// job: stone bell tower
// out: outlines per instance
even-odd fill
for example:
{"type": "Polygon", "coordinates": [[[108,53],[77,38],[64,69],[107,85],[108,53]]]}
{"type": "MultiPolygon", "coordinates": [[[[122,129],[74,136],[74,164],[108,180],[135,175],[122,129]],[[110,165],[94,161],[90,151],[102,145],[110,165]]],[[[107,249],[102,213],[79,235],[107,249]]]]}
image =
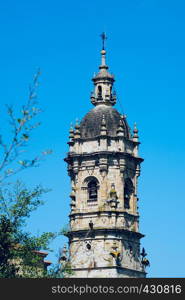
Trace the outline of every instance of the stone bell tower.
{"type": "Polygon", "coordinates": [[[69,151],[65,160],[68,165],[68,172],[71,179],[72,190],[70,195],[71,199],[70,224],[70,230],[67,235],[69,239],[69,243],[70,261],[73,272],[72,277],[108,277],[146,277],[145,267],[140,252],[140,239],[144,236],[139,231],[139,214],[137,210],[137,183],[140,172],[140,165],[143,160],[138,154],[138,131],[135,124],[133,134],[131,134],[125,115],[121,115],[114,107],[116,103],[116,94],[113,90],[114,76],[108,72],[108,67],[106,64],[106,52],[104,48],[105,35],[103,33],[103,48],[101,52],[101,64],[99,67],[99,72],[93,77],[94,89],[91,95],[91,102],[95,107],[87,113],[80,123],[70,129],[69,146],[69,151]]]}

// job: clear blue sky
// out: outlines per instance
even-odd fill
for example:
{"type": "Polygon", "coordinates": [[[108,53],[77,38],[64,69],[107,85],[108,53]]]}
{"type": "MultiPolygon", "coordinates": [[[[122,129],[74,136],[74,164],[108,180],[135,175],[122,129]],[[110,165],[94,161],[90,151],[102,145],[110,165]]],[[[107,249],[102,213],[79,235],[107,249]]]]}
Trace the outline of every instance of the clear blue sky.
{"type": "MultiPolygon", "coordinates": [[[[100,33],[105,30],[108,36],[107,45],[107,61],[116,78],[116,90],[131,127],[137,121],[141,143],[140,154],[144,159],[139,185],[140,230],[147,236],[141,242],[148,253],[151,265],[148,271],[148,277],[185,277],[185,262],[184,258],[185,246],[184,236],[185,220],[184,174],[185,164],[185,130],[184,121],[185,99],[185,2],[181,0],[119,0],[111,1],[87,0],[69,1],[53,0],[11,1],[0,1],[0,72],[1,94],[0,101],[1,129],[5,124],[4,104],[9,103],[21,105],[27,97],[28,86],[37,67],[41,67],[42,73],[39,95],[40,106],[45,110],[39,118],[43,124],[34,132],[29,149],[30,155],[51,147],[55,153],[38,168],[21,174],[21,178],[30,185],[40,183],[53,190],[45,196],[46,204],[33,214],[28,223],[28,230],[34,232],[57,231],[68,222],[70,183],[63,159],[68,151],[68,133],[70,122],[74,122],[76,118],[81,119],[91,107],[89,96],[92,89],[91,80],[93,73],[97,71],[100,60],[100,33]]],[[[53,244],[55,251],[63,244],[63,240],[59,239],[53,244]]],[[[48,257],[55,262],[55,253],[48,257]]],[[[116,108],[120,110],[119,103],[116,108]]]]}

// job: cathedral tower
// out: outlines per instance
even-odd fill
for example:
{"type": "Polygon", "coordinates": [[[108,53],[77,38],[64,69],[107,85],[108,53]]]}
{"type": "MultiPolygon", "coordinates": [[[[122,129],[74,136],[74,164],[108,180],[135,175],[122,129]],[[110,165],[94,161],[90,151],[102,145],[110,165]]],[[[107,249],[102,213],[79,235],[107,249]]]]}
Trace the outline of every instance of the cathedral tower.
{"type": "Polygon", "coordinates": [[[106,52],[104,46],[105,35],[102,33],[103,45],[101,52],[101,64],[99,67],[99,72],[93,77],[94,89],[91,95],[91,102],[95,107],[87,113],[80,123],[70,130],[69,143],[69,151],[65,160],[68,165],[68,172],[71,179],[71,193],[70,230],[68,234],[69,241],[70,261],[72,267],[73,273],[72,277],[146,277],[144,262],[145,250],[142,257],[141,259],[140,240],[144,235],[139,232],[139,214],[137,210],[137,183],[140,172],[140,165],[143,159],[139,157],[138,152],[139,141],[136,125],[134,127],[133,134],[131,134],[125,115],[121,115],[114,107],[116,103],[116,94],[113,89],[113,85],[115,80],[113,75],[109,73],[106,63],[106,52]]]}

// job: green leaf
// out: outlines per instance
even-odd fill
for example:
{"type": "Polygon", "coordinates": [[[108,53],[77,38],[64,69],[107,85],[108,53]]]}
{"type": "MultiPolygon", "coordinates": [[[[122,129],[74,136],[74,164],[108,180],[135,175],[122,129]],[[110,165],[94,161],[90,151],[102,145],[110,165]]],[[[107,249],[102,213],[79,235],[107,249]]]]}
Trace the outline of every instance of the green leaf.
{"type": "Polygon", "coordinates": [[[23,139],[27,141],[29,139],[29,135],[27,134],[23,134],[23,139]]]}

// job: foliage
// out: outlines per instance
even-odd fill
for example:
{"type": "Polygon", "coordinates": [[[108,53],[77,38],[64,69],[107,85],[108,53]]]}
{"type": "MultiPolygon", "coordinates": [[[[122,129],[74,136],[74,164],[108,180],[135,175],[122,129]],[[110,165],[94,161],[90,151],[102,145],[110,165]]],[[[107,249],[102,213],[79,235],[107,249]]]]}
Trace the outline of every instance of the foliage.
{"type": "Polygon", "coordinates": [[[47,276],[46,268],[44,270],[43,259],[38,251],[44,249],[49,250],[49,243],[56,237],[56,233],[47,232],[36,237],[24,231],[25,224],[31,213],[44,203],[40,197],[48,191],[41,186],[37,186],[32,189],[27,188],[19,179],[14,182],[8,182],[9,177],[15,175],[21,171],[38,165],[39,161],[52,152],[51,150],[45,150],[39,155],[30,159],[21,159],[25,152],[25,148],[28,144],[32,131],[41,124],[34,121],[35,117],[42,111],[38,107],[36,99],[36,92],[38,85],[38,79],[41,73],[38,71],[34,78],[33,83],[29,89],[29,95],[27,103],[22,106],[21,112],[18,117],[13,107],[7,105],[7,111],[10,121],[10,132],[7,143],[0,134],[0,277],[10,278],[19,277],[42,277],[47,276]]]}
{"type": "Polygon", "coordinates": [[[69,276],[74,274],[74,273],[71,268],[71,266],[69,262],[68,263],[67,261],[65,265],[58,263],[52,266],[53,267],[49,269],[46,276],[48,278],[64,278],[69,277],[69,276]]]}
{"type": "Polygon", "coordinates": [[[27,188],[21,183],[18,181],[11,187],[1,190],[0,201],[1,205],[0,210],[0,277],[42,277],[45,275],[42,261],[37,252],[41,249],[50,250],[48,245],[51,240],[55,238],[57,234],[49,232],[43,234],[38,237],[31,236],[28,232],[24,232],[24,228],[27,218],[29,218],[31,212],[38,208],[43,202],[40,198],[46,191],[42,187],[38,186],[31,190],[27,188]],[[13,266],[11,263],[12,261],[16,262],[13,266]],[[42,268],[43,272],[40,272],[42,268]]]}
{"type": "Polygon", "coordinates": [[[36,156],[31,159],[18,159],[25,153],[25,149],[29,141],[31,136],[31,132],[40,125],[40,122],[34,121],[36,117],[41,111],[36,100],[37,96],[36,90],[39,84],[38,80],[40,75],[40,71],[38,71],[34,77],[33,83],[29,88],[29,92],[28,99],[25,105],[22,106],[18,117],[13,106],[7,105],[7,113],[9,117],[10,133],[8,137],[8,141],[6,143],[3,137],[4,136],[0,135],[0,182],[1,184],[9,177],[18,173],[22,170],[26,168],[37,166],[40,160],[46,155],[50,154],[53,151],[47,150],[43,151],[40,155],[36,156]]]}
{"type": "Polygon", "coordinates": [[[58,259],[58,263],[57,263],[51,267],[47,273],[47,277],[50,278],[62,278],[69,277],[69,276],[74,274],[73,270],[71,269],[71,265],[70,260],[69,253],[66,247],[64,245],[64,248],[61,250],[60,248],[58,259]],[[64,250],[65,247],[65,251],[64,250]]]}
{"type": "Polygon", "coordinates": [[[15,234],[15,229],[9,219],[4,216],[1,216],[0,219],[0,278],[2,277],[9,278],[13,278],[15,277],[18,270],[15,265],[7,263],[15,257],[13,248],[12,247],[12,242],[16,240],[13,239],[14,232],[15,234]]]}

